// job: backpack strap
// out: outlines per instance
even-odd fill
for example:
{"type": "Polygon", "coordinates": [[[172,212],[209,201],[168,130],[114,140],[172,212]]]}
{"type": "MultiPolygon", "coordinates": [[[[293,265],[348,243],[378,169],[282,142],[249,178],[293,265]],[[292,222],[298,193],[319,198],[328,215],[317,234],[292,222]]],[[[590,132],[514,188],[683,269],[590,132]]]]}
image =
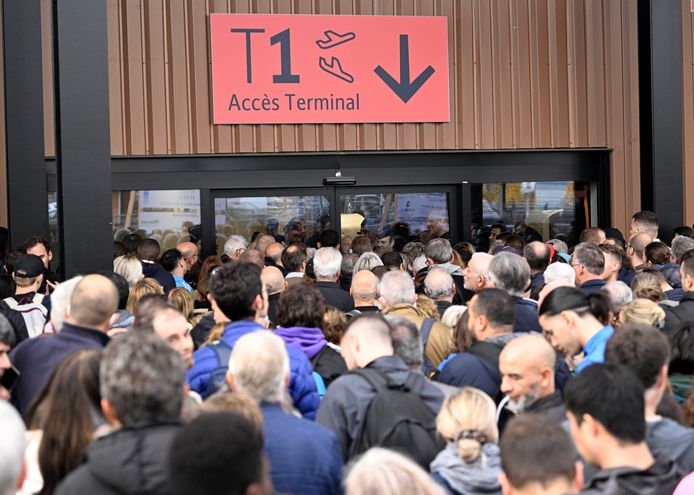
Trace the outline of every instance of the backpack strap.
{"type": "Polygon", "coordinates": [[[384,373],[374,368],[358,368],[360,369],[355,369],[348,372],[349,374],[353,374],[359,376],[370,384],[377,394],[389,388],[391,384],[390,378],[384,373]]]}
{"type": "Polygon", "coordinates": [[[35,294],[32,300],[33,302],[38,304],[42,304],[44,297],[43,295],[39,293],[35,293],[35,294]]]}
{"type": "Polygon", "coordinates": [[[17,308],[19,304],[17,302],[14,298],[10,296],[2,300],[12,309],[16,309],[17,308]]]}
{"type": "Polygon", "coordinates": [[[362,314],[362,312],[361,311],[357,309],[354,309],[344,314],[348,317],[346,318],[351,318],[356,317],[362,314]]]}
{"type": "Polygon", "coordinates": [[[421,325],[420,330],[421,339],[423,344],[423,348],[426,349],[427,342],[436,319],[431,318],[427,318],[423,320],[421,325]]]}
{"type": "Polygon", "coordinates": [[[228,367],[229,360],[231,352],[231,347],[223,341],[221,339],[219,342],[209,347],[214,353],[218,361],[218,367],[228,367]]]}

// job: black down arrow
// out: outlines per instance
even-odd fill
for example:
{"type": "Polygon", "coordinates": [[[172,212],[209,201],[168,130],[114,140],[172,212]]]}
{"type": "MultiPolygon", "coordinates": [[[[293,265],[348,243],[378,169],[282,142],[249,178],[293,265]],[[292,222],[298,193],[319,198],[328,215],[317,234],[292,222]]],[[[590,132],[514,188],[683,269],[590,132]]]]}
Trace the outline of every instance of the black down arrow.
{"type": "Polygon", "coordinates": [[[412,98],[422,86],[434,73],[435,69],[430,65],[424,69],[414,81],[410,81],[409,43],[409,36],[403,33],[400,37],[400,75],[401,81],[399,82],[394,78],[380,65],[373,70],[405,104],[412,98]]]}

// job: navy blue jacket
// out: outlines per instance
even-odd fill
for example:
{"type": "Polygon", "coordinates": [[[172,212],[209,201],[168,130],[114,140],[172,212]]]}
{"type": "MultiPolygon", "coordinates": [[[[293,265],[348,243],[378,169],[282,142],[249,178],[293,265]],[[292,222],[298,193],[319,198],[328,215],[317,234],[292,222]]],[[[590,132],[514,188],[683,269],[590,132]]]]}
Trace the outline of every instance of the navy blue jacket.
{"type": "Polygon", "coordinates": [[[156,263],[152,262],[142,261],[143,271],[144,276],[148,278],[154,278],[163,288],[165,294],[170,290],[176,287],[176,283],[172,275],[156,263]]]}
{"type": "Polygon", "coordinates": [[[583,294],[589,295],[600,291],[606,284],[605,280],[594,279],[583,283],[579,288],[585,293],[583,294]]]}
{"type": "Polygon", "coordinates": [[[514,324],[513,331],[514,333],[523,332],[543,332],[539,322],[537,303],[534,301],[517,296],[512,296],[514,303],[514,324]]]}
{"type": "Polygon", "coordinates": [[[636,272],[623,267],[620,271],[618,278],[618,280],[623,282],[628,285],[630,285],[634,278],[636,274],[636,272]]]}
{"type": "Polygon", "coordinates": [[[545,285],[544,272],[539,272],[531,276],[531,288],[542,287],[545,285]]]}
{"type": "Polygon", "coordinates": [[[61,362],[69,355],[78,350],[88,348],[103,349],[110,340],[106,333],[93,329],[78,326],[65,322],[61,330],[57,334],[42,336],[26,340],[17,346],[10,354],[10,360],[22,375],[12,391],[13,400],[25,420],[31,402],[39,392],[61,362]]]}
{"type": "Polygon", "coordinates": [[[445,364],[440,373],[434,380],[444,384],[460,388],[467,386],[473,387],[483,391],[489,395],[492,399],[496,399],[499,393],[501,378],[499,371],[492,363],[482,358],[466,352],[456,354],[445,364]]]}
{"type": "Polygon", "coordinates": [[[327,428],[284,412],[279,404],[262,404],[261,409],[263,414],[264,424],[265,451],[270,462],[270,473],[273,484],[278,493],[316,495],[341,494],[342,466],[342,455],[335,434],[327,428]]]}
{"type": "MultiPolygon", "coordinates": [[[[305,418],[314,420],[320,401],[312,374],[313,370],[309,361],[304,352],[298,347],[288,345],[286,347],[290,361],[290,378],[289,391],[295,406],[305,418]]],[[[208,387],[211,373],[218,368],[228,368],[228,363],[220,363],[214,350],[208,346],[197,350],[193,356],[194,365],[188,372],[187,380],[191,388],[205,398],[210,394],[208,387]]],[[[244,320],[227,324],[221,338],[231,349],[242,336],[255,331],[267,331],[255,321],[244,320]]]]}

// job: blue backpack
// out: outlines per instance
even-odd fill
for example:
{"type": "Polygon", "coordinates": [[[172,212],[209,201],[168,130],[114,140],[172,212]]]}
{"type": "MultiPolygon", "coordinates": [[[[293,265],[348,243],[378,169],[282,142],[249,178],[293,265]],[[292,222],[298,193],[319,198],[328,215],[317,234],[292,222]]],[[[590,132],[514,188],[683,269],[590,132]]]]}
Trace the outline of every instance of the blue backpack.
{"type": "Polygon", "coordinates": [[[228,369],[228,365],[231,353],[231,347],[223,341],[220,340],[218,343],[208,346],[216,355],[218,362],[218,367],[212,371],[208,380],[207,391],[203,399],[210,396],[223,387],[226,382],[226,376],[228,369]]]}

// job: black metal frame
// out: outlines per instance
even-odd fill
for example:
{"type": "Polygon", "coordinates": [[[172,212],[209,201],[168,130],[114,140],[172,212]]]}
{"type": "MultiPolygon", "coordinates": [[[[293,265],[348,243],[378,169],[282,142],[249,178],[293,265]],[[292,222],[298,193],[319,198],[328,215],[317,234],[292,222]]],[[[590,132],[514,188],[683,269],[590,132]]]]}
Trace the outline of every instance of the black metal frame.
{"type": "Polygon", "coordinates": [[[681,2],[668,0],[638,0],[639,81],[641,157],[641,188],[642,208],[657,212],[660,225],[660,238],[668,242],[675,227],[683,224],[684,217],[683,158],[683,131],[682,34],[681,25],[682,7],[681,2]]]}
{"type": "MultiPolygon", "coordinates": [[[[608,149],[574,149],[566,150],[439,151],[427,152],[364,152],[342,153],[171,156],[143,157],[112,157],[112,190],[137,190],[200,189],[204,252],[209,253],[214,245],[213,207],[215,197],[277,195],[300,193],[363,191],[392,192],[443,190],[450,193],[451,231],[467,239],[471,231],[470,187],[471,183],[572,180],[596,183],[598,196],[598,226],[610,226],[610,174],[608,149]],[[323,186],[323,177],[333,177],[338,169],[345,176],[355,177],[356,185],[336,187],[323,186]]],[[[48,159],[46,166],[50,187],[55,185],[56,165],[48,159]]],[[[331,205],[338,208],[334,196],[331,205]]],[[[337,219],[337,209],[330,214],[337,219]]]]}
{"type": "Polygon", "coordinates": [[[48,207],[46,176],[44,172],[44,131],[41,26],[41,9],[39,0],[3,1],[4,77],[7,161],[8,205],[11,245],[16,247],[30,236],[38,234],[47,237],[49,232],[47,211],[48,207]]]}

